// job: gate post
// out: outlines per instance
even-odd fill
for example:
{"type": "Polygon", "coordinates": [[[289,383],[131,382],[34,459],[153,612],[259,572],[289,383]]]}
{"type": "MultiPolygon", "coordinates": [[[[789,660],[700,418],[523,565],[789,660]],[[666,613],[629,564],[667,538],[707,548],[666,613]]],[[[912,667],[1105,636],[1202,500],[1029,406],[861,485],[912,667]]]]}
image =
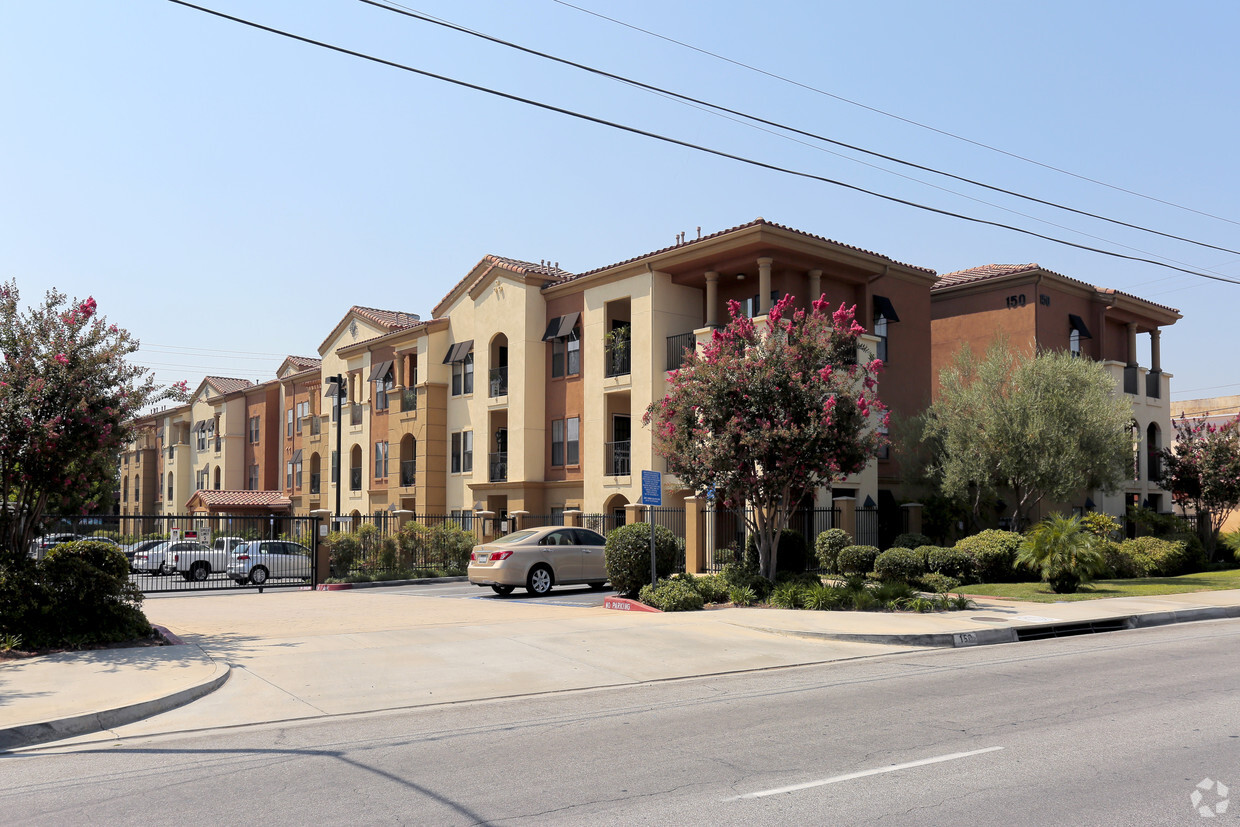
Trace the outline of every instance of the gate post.
{"type": "Polygon", "coordinates": [[[900,505],[904,512],[903,527],[904,533],[910,533],[921,534],[923,525],[922,514],[923,506],[919,503],[907,503],[900,505]]]}
{"type": "Polygon", "coordinates": [[[705,516],[703,505],[703,499],[695,496],[685,497],[685,534],[686,572],[692,574],[700,574],[706,570],[706,547],[705,516]]]}
{"type": "Polygon", "coordinates": [[[852,497],[839,497],[832,500],[833,507],[838,508],[840,516],[840,523],[838,527],[845,531],[856,544],[856,499],[852,497]]]}
{"type": "Polygon", "coordinates": [[[327,533],[324,529],[329,529],[331,512],[325,509],[319,509],[310,511],[310,516],[315,518],[314,529],[316,533],[315,542],[315,561],[314,574],[312,586],[316,588],[324,583],[330,573],[330,545],[327,541],[327,533]]]}
{"type": "Polygon", "coordinates": [[[582,519],[583,515],[581,510],[567,510],[563,512],[564,524],[567,527],[582,527],[582,519]]]}

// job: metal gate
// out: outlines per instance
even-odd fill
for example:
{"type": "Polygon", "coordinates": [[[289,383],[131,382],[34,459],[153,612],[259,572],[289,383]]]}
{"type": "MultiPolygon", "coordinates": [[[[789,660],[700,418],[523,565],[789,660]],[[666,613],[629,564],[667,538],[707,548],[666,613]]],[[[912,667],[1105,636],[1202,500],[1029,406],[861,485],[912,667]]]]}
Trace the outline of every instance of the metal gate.
{"type": "Polygon", "coordinates": [[[155,516],[135,516],[49,517],[46,530],[31,543],[30,556],[41,557],[58,542],[74,539],[99,539],[116,543],[130,563],[130,580],[144,593],[234,590],[238,588],[308,587],[316,582],[319,517],[306,516],[159,515],[155,516]]]}

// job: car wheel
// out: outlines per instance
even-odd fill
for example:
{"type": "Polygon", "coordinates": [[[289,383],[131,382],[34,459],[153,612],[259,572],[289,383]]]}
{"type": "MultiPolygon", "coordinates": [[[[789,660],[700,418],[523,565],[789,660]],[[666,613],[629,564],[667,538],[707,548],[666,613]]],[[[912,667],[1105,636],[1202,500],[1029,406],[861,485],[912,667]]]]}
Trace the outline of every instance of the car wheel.
{"type": "Polygon", "coordinates": [[[181,572],[182,576],[184,580],[188,581],[192,581],[197,578],[195,578],[193,572],[181,572]]]}
{"type": "Polygon", "coordinates": [[[528,575],[526,588],[529,593],[536,596],[542,596],[547,594],[551,589],[554,582],[553,574],[549,568],[540,565],[535,567],[528,575]]]}
{"type": "Polygon", "coordinates": [[[250,582],[258,586],[264,585],[268,578],[268,570],[263,566],[256,566],[250,571],[249,578],[250,582]]]}
{"type": "Polygon", "coordinates": [[[200,582],[206,580],[210,573],[210,567],[205,563],[197,563],[192,568],[189,574],[189,579],[200,582]]]}
{"type": "Polygon", "coordinates": [[[156,576],[162,574],[162,568],[158,568],[160,569],[147,570],[147,574],[151,576],[156,576]]]}
{"type": "Polygon", "coordinates": [[[595,591],[600,591],[606,589],[606,582],[592,582],[588,584],[590,588],[595,591]]]}
{"type": "Polygon", "coordinates": [[[510,585],[501,585],[493,584],[491,587],[493,591],[499,595],[504,596],[511,594],[514,590],[515,587],[510,585]]]}

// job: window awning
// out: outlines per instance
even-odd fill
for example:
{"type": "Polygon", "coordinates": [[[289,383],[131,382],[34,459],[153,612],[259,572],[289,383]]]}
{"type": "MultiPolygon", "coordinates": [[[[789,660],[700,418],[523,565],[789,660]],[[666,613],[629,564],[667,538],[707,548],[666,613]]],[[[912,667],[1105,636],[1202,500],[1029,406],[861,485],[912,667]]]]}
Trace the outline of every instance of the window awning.
{"type": "Polygon", "coordinates": [[[374,365],[368,381],[376,381],[384,379],[391,373],[393,362],[392,360],[387,360],[374,365]]]}
{"type": "Polygon", "coordinates": [[[1080,316],[1073,314],[1069,314],[1069,320],[1071,328],[1079,333],[1081,338],[1092,339],[1091,335],[1083,320],[1080,316]]]}
{"type": "Polygon", "coordinates": [[[295,464],[302,462],[303,454],[303,449],[297,449],[292,456],[291,461],[295,464]]]}
{"type": "Polygon", "coordinates": [[[549,341],[555,339],[568,337],[572,332],[575,327],[580,316],[580,312],[575,312],[552,319],[547,328],[542,341],[549,341]]]}
{"type": "Polygon", "coordinates": [[[881,317],[890,322],[899,322],[900,320],[890,299],[883,296],[873,295],[873,305],[875,318],[881,317]]]}
{"type": "Polygon", "coordinates": [[[339,386],[334,380],[326,383],[326,390],[324,394],[324,398],[337,398],[339,395],[339,386]]]}
{"type": "Polygon", "coordinates": [[[461,361],[467,356],[472,349],[473,344],[473,340],[468,340],[451,345],[443,361],[443,365],[461,361]]]}

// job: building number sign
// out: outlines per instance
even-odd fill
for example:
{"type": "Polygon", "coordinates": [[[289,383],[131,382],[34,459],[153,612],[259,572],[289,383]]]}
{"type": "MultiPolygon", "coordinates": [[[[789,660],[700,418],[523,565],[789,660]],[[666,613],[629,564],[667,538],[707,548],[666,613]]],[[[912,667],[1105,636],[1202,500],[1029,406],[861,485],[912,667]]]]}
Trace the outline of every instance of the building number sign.
{"type": "MultiPolygon", "coordinates": [[[[1008,309],[1016,309],[1025,307],[1027,303],[1026,294],[1015,294],[1007,296],[1005,300],[1005,304],[1008,309]]],[[[1044,293],[1039,296],[1039,303],[1044,306],[1050,306],[1050,297],[1044,293]]]]}

